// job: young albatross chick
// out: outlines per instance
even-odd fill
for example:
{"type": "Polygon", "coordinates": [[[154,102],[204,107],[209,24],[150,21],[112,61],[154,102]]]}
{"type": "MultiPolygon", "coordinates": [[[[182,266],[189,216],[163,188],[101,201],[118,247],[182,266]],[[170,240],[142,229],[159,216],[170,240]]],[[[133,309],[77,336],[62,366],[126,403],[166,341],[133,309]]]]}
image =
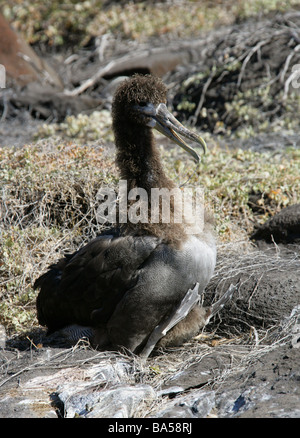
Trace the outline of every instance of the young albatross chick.
{"type": "MultiPolygon", "coordinates": [[[[188,223],[175,223],[175,204],[171,196],[170,209],[170,223],[165,223],[160,213],[158,222],[145,221],[138,223],[120,223],[114,228],[102,234],[70,256],[66,256],[50,267],[46,273],[36,280],[34,287],[41,289],[37,298],[37,312],[39,323],[48,327],[48,333],[63,329],[73,337],[85,335],[91,338],[92,345],[101,349],[114,349],[123,347],[136,354],[148,356],[154,346],[179,345],[197,334],[209,319],[212,309],[202,308],[197,302],[214,271],[216,258],[216,253],[212,222],[205,217],[204,224],[193,234],[188,233],[188,223]]],[[[199,161],[197,153],[181,139],[180,135],[197,142],[205,149],[205,141],[182,126],[166,109],[166,87],[159,79],[150,75],[135,75],[122,83],[117,89],[112,106],[113,127],[117,152],[116,161],[120,171],[120,178],[127,181],[127,189],[142,188],[148,193],[148,219],[151,211],[151,189],[173,189],[176,185],[165,175],[151,129],[156,128],[183,148],[199,161]]]]}

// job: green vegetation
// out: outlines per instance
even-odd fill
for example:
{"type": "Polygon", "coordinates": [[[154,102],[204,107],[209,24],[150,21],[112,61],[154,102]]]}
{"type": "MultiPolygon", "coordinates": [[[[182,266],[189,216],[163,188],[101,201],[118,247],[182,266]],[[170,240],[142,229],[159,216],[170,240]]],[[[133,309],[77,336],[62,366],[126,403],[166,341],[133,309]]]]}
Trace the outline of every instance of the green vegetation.
{"type": "Polygon", "coordinates": [[[265,14],[272,11],[285,11],[299,5],[298,0],[257,0],[250,2],[245,0],[220,2],[184,0],[175,5],[170,2],[149,2],[145,1],[135,2],[105,2],[101,0],[87,0],[80,2],[73,0],[58,1],[24,0],[8,0],[1,9],[4,15],[13,25],[17,30],[22,32],[29,43],[43,43],[50,46],[59,46],[70,43],[81,46],[87,43],[91,37],[100,37],[105,34],[111,34],[115,37],[127,38],[141,41],[154,36],[162,36],[168,34],[178,38],[194,36],[202,30],[208,30],[217,26],[230,24],[237,20],[242,20],[259,13],[265,14]]]}
{"type": "Polygon", "coordinates": [[[78,116],[67,116],[63,123],[53,123],[51,124],[45,123],[40,127],[36,133],[35,139],[55,136],[72,139],[76,138],[76,142],[80,142],[95,141],[105,137],[105,141],[113,141],[112,124],[111,116],[110,112],[106,110],[95,111],[90,115],[79,114],[78,116]]]}
{"type": "MultiPolygon", "coordinates": [[[[294,116],[300,112],[300,96],[297,90],[289,87],[288,93],[284,86],[284,82],[279,84],[280,74],[274,70],[272,79],[261,74],[260,70],[248,64],[249,76],[242,83],[242,88],[237,86],[238,80],[242,73],[242,62],[236,59],[227,61],[222,61],[206,70],[187,75],[180,85],[178,92],[173,102],[175,109],[181,113],[181,117],[188,121],[196,118],[197,123],[204,131],[208,130],[213,133],[242,139],[249,138],[258,134],[279,132],[283,130],[287,133],[292,133],[299,128],[299,120],[294,116]],[[211,81],[200,111],[196,117],[197,105],[201,98],[206,82],[211,81]],[[206,96],[213,90],[212,97],[206,96]]],[[[283,76],[283,67],[277,59],[277,67],[283,76]]],[[[253,41],[249,41],[249,47],[253,46],[253,41]]],[[[289,57],[289,50],[285,56],[289,57]]],[[[241,56],[242,51],[238,54],[241,56]]]]}
{"type": "MultiPolygon", "coordinates": [[[[229,127],[226,131],[227,135],[233,134],[238,138],[247,138],[262,133],[270,133],[279,132],[284,129],[286,131],[292,133],[298,128],[299,124],[295,116],[300,110],[300,97],[298,93],[290,92],[286,100],[283,99],[283,94],[282,90],[278,93],[275,100],[268,88],[258,87],[251,90],[247,90],[244,92],[238,92],[231,102],[225,102],[225,110],[231,115],[231,119],[235,121],[236,127],[233,133],[229,127]],[[271,117],[274,101],[281,103],[281,106],[275,109],[278,113],[278,117],[271,117]]],[[[216,121],[216,131],[219,128],[216,121]]]]}

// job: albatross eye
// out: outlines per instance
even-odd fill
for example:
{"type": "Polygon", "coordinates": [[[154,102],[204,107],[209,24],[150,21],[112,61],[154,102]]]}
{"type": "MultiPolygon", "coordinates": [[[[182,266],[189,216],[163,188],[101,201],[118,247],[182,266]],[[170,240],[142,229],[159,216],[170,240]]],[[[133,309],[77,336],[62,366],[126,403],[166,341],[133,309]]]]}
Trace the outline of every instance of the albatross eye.
{"type": "Polygon", "coordinates": [[[133,109],[139,113],[144,116],[148,116],[153,117],[156,115],[156,107],[151,103],[144,101],[140,101],[139,104],[134,105],[133,109]]]}

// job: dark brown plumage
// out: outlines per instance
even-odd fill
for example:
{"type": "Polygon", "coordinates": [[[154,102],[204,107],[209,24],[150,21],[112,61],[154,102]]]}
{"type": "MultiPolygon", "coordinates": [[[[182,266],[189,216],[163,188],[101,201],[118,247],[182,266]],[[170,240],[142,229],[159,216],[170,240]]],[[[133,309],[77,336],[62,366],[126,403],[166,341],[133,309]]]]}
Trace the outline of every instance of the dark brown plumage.
{"type": "MultiPolygon", "coordinates": [[[[161,219],[159,223],[117,224],[115,228],[105,232],[72,255],[64,257],[37,280],[34,286],[40,290],[37,300],[37,313],[40,324],[47,326],[50,333],[74,324],[92,328],[92,343],[100,348],[113,348],[124,347],[137,354],[142,351],[151,333],[177,309],[189,289],[197,284],[199,297],[214,272],[216,253],[212,223],[208,220],[196,236],[187,233],[187,223],[162,223],[161,219]]],[[[116,92],[112,106],[113,126],[117,151],[116,162],[120,171],[120,179],[127,180],[128,190],[138,186],[150,193],[151,188],[173,188],[174,184],[165,174],[153,139],[152,127],[161,131],[197,158],[197,154],[178,136],[178,132],[203,145],[203,141],[180,125],[166,109],[166,88],[160,79],[152,76],[136,75],[120,85],[116,92]]],[[[161,341],[161,345],[177,345],[195,335],[203,325],[205,311],[197,305],[182,321],[175,325],[161,341]]],[[[171,220],[174,206],[171,204],[171,220]]],[[[149,212],[152,204],[149,197],[149,212]]]]}
{"type": "MultiPolygon", "coordinates": [[[[127,186],[128,192],[135,187],[143,188],[149,193],[152,187],[172,189],[176,185],[166,176],[161,163],[160,156],[153,139],[153,133],[150,127],[145,126],[147,119],[138,112],[133,109],[136,105],[146,106],[149,102],[157,107],[160,103],[166,103],[167,95],[165,86],[158,78],[146,75],[147,76],[138,76],[138,80],[133,80],[128,88],[128,83],[124,82],[119,88],[114,99],[112,111],[113,121],[113,128],[115,135],[115,141],[117,149],[116,162],[120,170],[120,179],[127,181],[127,186]]],[[[184,227],[180,224],[170,224],[159,223],[158,225],[154,224],[149,220],[148,223],[131,224],[130,222],[122,226],[122,231],[126,233],[131,232],[157,236],[167,242],[182,242],[185,235],[184,227]]],[[[151,204],[149,195],[149,211],[151,211],[151,204]]]]}

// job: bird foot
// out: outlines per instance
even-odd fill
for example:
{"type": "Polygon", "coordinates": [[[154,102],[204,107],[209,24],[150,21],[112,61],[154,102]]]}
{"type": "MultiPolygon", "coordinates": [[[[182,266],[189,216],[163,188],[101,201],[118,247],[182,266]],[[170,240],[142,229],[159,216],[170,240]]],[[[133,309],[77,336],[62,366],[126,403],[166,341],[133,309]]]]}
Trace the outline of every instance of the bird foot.
{"type": "Polygon", "coordinates": [[[81,339],[85,339],[83,338],[90,340],[95,335],[95,331],[92,327],[88,327],[82,326],[75,324],[73,324],[65,327],[59,331],[60,335],[64,337],[67,341],[73,343],[71,344],[75,344],[81,339]]]}
{"type": "Polygon", "coordinates": [[[145,346],[140,354],[141,357],[146,359],[148,357],[159,340],[171,329],[183,319],[185,318],[192,308],[199,300],[200,297],[198,293],[199,283],[196,283],[193,289],[189,289],[185,296],[182,300],[179,306],[173,314],[172,314],[165,320],[155,327],[155,328],[149,337],[147,342],[145,346]]]}

